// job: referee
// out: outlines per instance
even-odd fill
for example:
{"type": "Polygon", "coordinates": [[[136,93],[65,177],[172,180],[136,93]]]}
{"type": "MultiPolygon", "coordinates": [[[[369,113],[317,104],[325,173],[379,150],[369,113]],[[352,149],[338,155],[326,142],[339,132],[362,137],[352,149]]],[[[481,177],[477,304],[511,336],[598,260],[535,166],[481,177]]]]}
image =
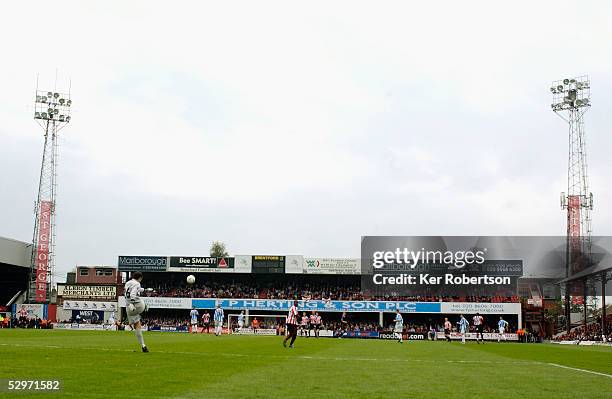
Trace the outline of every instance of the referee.
{"type": "Polygon", "coordinates": [[[293,348],[293,346],[297,336],[298,312],[297,305],[298,307],[298,301],[294,300],[293,306],[290,309],[286,321],[287,329],[288,333],[285,338],[283,342],[283,346],[286,347],[287,345],[287,340],[291,339],[290,343],[289,348],[293,348]]]}
{"type": "Polygon", "coordinates": [[[348,332],[349,328],[349,323],[348,316],[346,312],[343,312],[341,316],[341,332],[340,336],[341,338],[344,334],[344,333],[348,332]]]}

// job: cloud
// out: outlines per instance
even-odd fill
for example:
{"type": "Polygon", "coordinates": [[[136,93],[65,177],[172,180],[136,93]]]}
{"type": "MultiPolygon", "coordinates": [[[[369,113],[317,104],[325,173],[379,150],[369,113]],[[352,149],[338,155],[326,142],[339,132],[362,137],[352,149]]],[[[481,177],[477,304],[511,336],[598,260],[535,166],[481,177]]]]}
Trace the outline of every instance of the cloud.
{"type": "MultiPolygon", "coordinates": [[[[579,8],[570,2],[520,2],[505,6],[486,3],[316,2],[298,6],[284,2],[244,3],[185,2],[178,5],[114,2],[10,3],[0,23],[5,63],[0,81],[4,98],[0,113],[0,166],[10,173],[0,174],[0,183],[16,194],[0,203],[0,234],[28,240],[32,224],[30,197],[33,202],[42,144],[41,132],[32,119],[35,78],[39,71],[41,88],[53,86],[57,67],[60,87],[72,86],[73,120],[61,134],[58,212],[58,265],[64,271],[76,263],[112,263],[119,252],[206,253],[210,241],[222,238],[234,250],[333,256],[357,255],[362,234],[562,234],[564,218],[556,203],[565,185],[567,127],[550,112],[549,82],[568,75],[592,74],[594,105],[587,119],[587,143],[596,203],[608,203],[607,172],[612,167],[607,152],[612,140],[605,132],[609,101],[612,27],[606,19],[612,9],[608,3],[587,3],[579,8]],[[99,210],[85,225],[82,219],[99,210]],[[89,231],[99,237],[93,245],[89,231]]],[[[594,211],[594,226],[604,235],[612,217],[605,206],[594,211]]]]}

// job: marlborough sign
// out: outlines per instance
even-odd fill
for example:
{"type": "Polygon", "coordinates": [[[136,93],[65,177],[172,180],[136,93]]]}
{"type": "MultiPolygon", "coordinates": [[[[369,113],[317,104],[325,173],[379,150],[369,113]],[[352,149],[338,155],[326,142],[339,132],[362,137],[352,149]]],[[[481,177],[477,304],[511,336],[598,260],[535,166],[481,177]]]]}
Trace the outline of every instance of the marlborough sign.
{"type": "Polygon", "coordinates": [[[155,256],[118,256],[118,271],[123,272],[137,271],[146,272],[165,272],[167,267],[167,257],[155,256]]]}

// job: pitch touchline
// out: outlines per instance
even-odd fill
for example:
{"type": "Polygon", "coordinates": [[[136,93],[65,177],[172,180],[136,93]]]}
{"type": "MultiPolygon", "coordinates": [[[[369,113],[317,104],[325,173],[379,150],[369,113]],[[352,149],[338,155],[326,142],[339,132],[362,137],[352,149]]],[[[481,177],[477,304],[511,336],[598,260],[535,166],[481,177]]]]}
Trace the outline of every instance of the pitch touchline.
{"type": "MultiPolygon", "coordinates": [[[[232,353],[213,353],[216,355],[230,357],[258,357],[288,359],[319,360],[346,361],[361,361],[384,362],[402,362],[439,363],[443,362],[448,363],[473,364],[505,364],[522,365],[529,364],[546,365],[574,371],[592,374],[605,377],[612,378],[612,375],[600,372],[560,365],[555,363],[551,363],[534,361],[498,361],[476,360],[440,360],[418,359],[388,359],[366,358],[344,357],[299,356],[261,355],[252,355],[232,353]]],[[[71,349],[92,350],[122,352],[133,352],[135,350],[114,348],[84,347],[77,348],[71,347],[65,347],[54,345],[37,345],[0,343],[0,346],[28,347],[58,349],[71,349]]],[[[157,353],[175,355],[202,355],[207,353],[205,352],[162,351],[161,351],[154,351],[157,353]]]]}
{"type": "Polygon", "coordinates": [[[593,374],[610,378],[612,378],[612,375],[604,373],[589,370],[565,366],[553,363],[545,363],[545,364],[556,367],[571,370],[587,373],[593,374]]]}

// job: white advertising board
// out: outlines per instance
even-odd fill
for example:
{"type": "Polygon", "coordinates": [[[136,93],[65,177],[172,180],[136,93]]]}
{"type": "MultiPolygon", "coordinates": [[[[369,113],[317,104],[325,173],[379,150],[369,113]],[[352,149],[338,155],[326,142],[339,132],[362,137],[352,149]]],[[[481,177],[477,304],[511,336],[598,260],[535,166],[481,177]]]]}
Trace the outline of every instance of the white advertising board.
{"type": "Polygon", "coordinates": [[[473,314],[477,313],[486,314],[521,314],[521,303],[485,303],[463,302],[441,302],[441,313],[452,314],[473,314]]]}
{"type": "MultiPolygon", "coordinates": [[[[184,298],[162,297],[141,297],[145,303],[151,308],[174,309],[191,309],[192,302],[191,298],[184,298]]],[[[118,302],[120,307],[126,307],[125,297],[120,295],[118,302]]]]}
{"type": "Polygon", "coordinates": [[[236,255],[235,258],[234,262],[234,267],[235,273],[251,273],[252,269],[252,256],[250,255],[236,255]]]}
{"type": "MultiPolygon", "coordinates": [[[[361,275],[361,270],[360,259],[352,258],[304,258],[303,266],[303,270],[297,273],[310,274],[325,274],[344,275],[348,274],[353,275],[361,275]]],[[[287,273],[291,273],[288,270],[287,273]]]]}

